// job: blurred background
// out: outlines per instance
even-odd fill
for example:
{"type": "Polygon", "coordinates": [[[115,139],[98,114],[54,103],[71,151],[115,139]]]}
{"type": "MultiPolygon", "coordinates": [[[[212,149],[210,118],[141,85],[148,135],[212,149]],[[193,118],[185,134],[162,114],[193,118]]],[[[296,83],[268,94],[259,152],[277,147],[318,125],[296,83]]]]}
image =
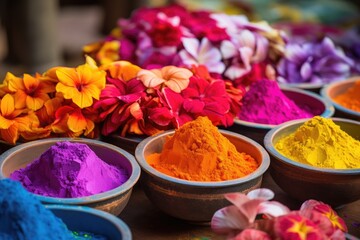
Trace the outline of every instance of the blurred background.
{"type": "Polygon", "coordinates": [[[359,26],[360,10],[358,1],[328,0],[299,0],[295,1],[275,0],[172,0],[10,0],[0,0],[0,82],[8,71],[20,77],[24,73],[43,72],[51,67],[59,65],[73,67],[83,63],[82,46],[100,40],[110,33],[115,26],[119,18],[128,18],[134,9],[145,6],[160,6],[173,3],[181,4],[191,9],[206,9],[233,14],[246,14],[250,20],[264,20],[270,23],[293,22],[293,23],[306,22],[318,23],[326,25],[345,28],[351,26],[359,26]]]}

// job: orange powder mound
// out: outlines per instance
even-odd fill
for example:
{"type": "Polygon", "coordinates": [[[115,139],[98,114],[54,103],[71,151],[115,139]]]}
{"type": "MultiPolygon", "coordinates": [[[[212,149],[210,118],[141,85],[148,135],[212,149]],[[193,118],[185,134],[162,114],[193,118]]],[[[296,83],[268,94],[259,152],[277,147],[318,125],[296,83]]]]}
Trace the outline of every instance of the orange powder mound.
{"type": "Polygon", "coordinates": [[[347,91],[342,94],[339,95],[334,98],[334,101],[343,106],[349,109],[360,112],[360,79],[356,81],[354,85],[347,90],[347,91]]]}
{"type": "Polygon", "coordinates": [[[194,181],[221,181],[235,179],[248,175],[258,168],[259,164],[254,158],[247,154],[242,152],[238,152],[236,148],[227,138],[223,136],[207,117],[199,117],[195,120],[187,123],[175,131],[174,135],[167,138],[161,153],[155,153],[148,156],[146,160],[153,167],[159,171],[170,176],[182,179],[194,181]]]}

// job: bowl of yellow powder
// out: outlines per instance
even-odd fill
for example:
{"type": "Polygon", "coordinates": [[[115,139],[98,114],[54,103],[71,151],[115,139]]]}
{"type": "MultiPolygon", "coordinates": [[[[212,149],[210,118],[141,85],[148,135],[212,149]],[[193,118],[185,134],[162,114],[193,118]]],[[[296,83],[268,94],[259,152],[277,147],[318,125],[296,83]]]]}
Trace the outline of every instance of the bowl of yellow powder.
{"type": "Polygon", "coordinates": [[[176,130],[171,130],[145,139],[136,147],[135,156],[142,170],[142,176],[141,180],[142,186],[147,196],[155,206],[164,212],[172,216],[192,223],[199,224],[209,223],[213,215],[217,209],[227,206],[229,202],[224,198],[224,193],[237,192],[246,192],[260,187],[263,175],[270,163],[269,155],[261,145],[250,139],[239,134],[224,130],[220,130],[206,117],[201,117],[187,123],[176,130]]]}
{"type": "Polygon", "coordinates": [[[345,80],[332,83],[322,88],[320,92],[323,97],[328,100],[334,105],[335,109],[335,117],[341,117],[350,118],[356,120],[360,120],[360,76],[356,76],[345,80]]]}
{"type": "Polygon", "coordinates": [[[338,206],[352,202],[360,199],[360,122],[352,120],[340,118],[323,118],[318,116],[309,119],[295,120],[282,124],[268,132],[264,139],[264,145],[271,157],[270,173],[276,183],[287,193],[292,197],[301,201],[308,199],[314,199],[326,202],[333,206],[338,206]]]}

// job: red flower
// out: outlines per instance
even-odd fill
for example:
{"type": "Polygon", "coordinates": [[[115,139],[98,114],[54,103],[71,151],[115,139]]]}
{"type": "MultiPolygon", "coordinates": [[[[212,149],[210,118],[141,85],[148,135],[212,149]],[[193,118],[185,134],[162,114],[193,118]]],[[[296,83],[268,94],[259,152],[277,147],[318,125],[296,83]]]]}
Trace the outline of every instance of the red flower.
{"type": "Polygon", "coordinates": [[[156,20],[154,22],[151,26],[151,28],[148,32],[149,35],[152,40],[154,46],[157,47],[172,46],[176,46],[180,45],[181,41],[182,32],[179,25],[180,21],[179,17],[177,16],[172,18],[168,18],[164,13],[159,13],[157,16],[156,20]]]}

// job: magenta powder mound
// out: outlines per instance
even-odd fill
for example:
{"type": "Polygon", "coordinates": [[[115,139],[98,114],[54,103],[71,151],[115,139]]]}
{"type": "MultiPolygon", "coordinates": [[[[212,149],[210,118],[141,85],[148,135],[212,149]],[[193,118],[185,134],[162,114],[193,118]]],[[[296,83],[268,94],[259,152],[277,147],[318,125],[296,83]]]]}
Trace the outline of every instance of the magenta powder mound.
{"type": "Polygon", "coordinates": [[[313,117],[313,114],[303,109],[298,106],[282,92],[278,85],[276,81],[266,79],[262,79],[255,82],[251,85],[248,91],[245,95],[242,101],[242,107],[238,117],[242,120],[250,122],[265,124],[277,125],[287,121],[298,119],[307,118],[313,117]]]}
{"type": "Polygon", "coordinates": [[[27,190],[33,193],[45,196],[64,198],[73,198],[89,196],[107,191],[116,188],[125,182],[129,177],[125,169],[120,168],[110,165],[99,158],[86,144],[64,141],[59,142],[52,146],[37,159],[24,168],[14,171],[10,176],[11,179],[20,181],[27,190]]]}

